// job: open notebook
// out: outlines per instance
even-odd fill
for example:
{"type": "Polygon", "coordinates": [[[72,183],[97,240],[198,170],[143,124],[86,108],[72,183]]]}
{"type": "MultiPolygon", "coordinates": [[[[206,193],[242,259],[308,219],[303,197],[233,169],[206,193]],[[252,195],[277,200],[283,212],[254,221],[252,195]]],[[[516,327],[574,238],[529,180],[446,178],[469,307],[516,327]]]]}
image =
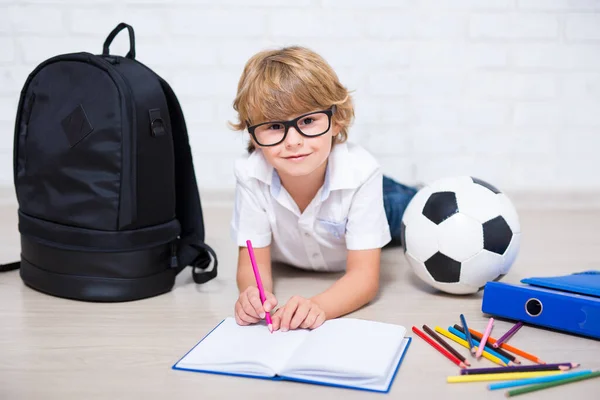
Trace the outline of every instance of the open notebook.
{"type": "Polygon", "coordinates": [[[277,331],[270,333],[264,324],[239,326],[232,317],[225,319],[174,365],[172,369],[270,379],[287,380],[382,392],[388,392],[411,339],[405,336],[407,330],[402,326],[372,321],[348,318],[328,320],[316,330],[293,330],[286,332],[277,331]]]}

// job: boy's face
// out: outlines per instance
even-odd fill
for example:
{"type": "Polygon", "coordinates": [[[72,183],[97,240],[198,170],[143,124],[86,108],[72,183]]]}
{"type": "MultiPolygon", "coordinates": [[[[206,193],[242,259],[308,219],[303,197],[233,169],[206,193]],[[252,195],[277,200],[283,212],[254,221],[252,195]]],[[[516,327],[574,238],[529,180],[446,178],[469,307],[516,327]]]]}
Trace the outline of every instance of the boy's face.
{"type": "MultiPolygon", "coordinates": [[[[304,136],[294,127],[289,127],[287,134],[282,142],[274,146],[260,146],[254,141],[255,148],[261,149],[266,159],[278,172],[280,176],[296,177],[309,175],[315,173],[325,173],[324,167],[332,147],[332,138],[339,132],[339,128],[334,125],[333,120],[327,132],[318,136],[310,137],[304,136]]],[[[321,132],[314,131],[319,124],[320,115],[310,115],[299,120],[298,125],[302,131],[311,134],[313,130],[316,134],[321,132]]],[[[284,129],[282,125],[269,125],[266,134],[273,135],[273,131],[284,129]]],[[[289,117],[292,119],[300,115],[294,115],[289,117]]],[[[324,129],[328,129],[326,125],[324,129]]]]}

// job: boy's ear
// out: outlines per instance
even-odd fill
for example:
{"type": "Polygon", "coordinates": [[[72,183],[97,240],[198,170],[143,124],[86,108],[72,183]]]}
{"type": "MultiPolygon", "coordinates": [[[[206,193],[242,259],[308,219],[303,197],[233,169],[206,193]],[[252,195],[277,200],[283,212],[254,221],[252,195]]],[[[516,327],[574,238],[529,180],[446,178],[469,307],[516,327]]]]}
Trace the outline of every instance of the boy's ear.
{"type": "Polygon", "coordinates": [[[248,153],[251,153],[256,150],[257,147],[252,136],[250,135],[247,145],[247,147],[246,149],[248,153]]]}
{"type": "Polygon", "coordinates": [[[341,124],[334,122],[333,125],[333,135],[334,137],[338,135],[341,132],[342,128],[341,124]]]}

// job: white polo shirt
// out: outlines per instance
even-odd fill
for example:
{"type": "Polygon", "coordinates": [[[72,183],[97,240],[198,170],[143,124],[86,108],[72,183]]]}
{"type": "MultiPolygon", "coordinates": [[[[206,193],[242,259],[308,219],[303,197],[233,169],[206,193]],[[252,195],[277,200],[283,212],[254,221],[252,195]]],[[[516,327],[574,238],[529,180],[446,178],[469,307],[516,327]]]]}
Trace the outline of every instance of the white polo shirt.
{"type": "Polygon", "coordinates": [[[235,203],[231,226],[232,238],[238,246],[246,246],[246,240],[251,240],[253,247],[259,248],[271,245],[271,261],[280,261],[299,268],[324,271],[344,271],[346,264],[347,250],[381,248],[391,240],[390,232],[383,204],[382,173],[376,159],[359,145],[348,143],[334,145],[328,161],[324,184],[302,214],[293,199],[282,185],[276,170],[267,162],[259,149],[235,163],[236,190],[235,203]]]}

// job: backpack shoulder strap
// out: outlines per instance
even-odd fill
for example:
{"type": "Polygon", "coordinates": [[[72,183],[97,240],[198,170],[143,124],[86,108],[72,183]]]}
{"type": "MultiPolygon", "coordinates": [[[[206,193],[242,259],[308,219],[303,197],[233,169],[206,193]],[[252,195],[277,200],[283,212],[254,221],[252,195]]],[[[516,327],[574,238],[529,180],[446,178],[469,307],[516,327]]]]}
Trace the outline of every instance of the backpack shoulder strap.
{"type": "Polygon", "coordinates": [[[177,260],[176,274],[188,266],[193,266],[192,276],[196,283],[206,283],[217,276],[218,259],[213,249],[204,242],[205,238],[203,215],[195,174],[192,155],[186,126],[182,110],[175,94],[167,82],[156,75],[165,93],[171,119],[175,155],[176,197],[176,215],[181,225],[181,233],[177,247],[177,260]],[[212,270],[207,270],[211,263],[211,256],[214,263],[212,270]]]}
{"type": "Polygon", "coordinates": [[[4,264],[0,264],[0,272],[5,272],[18,269],[20,268],[20,262],[12,262],[14,263],[4,264]]]}

